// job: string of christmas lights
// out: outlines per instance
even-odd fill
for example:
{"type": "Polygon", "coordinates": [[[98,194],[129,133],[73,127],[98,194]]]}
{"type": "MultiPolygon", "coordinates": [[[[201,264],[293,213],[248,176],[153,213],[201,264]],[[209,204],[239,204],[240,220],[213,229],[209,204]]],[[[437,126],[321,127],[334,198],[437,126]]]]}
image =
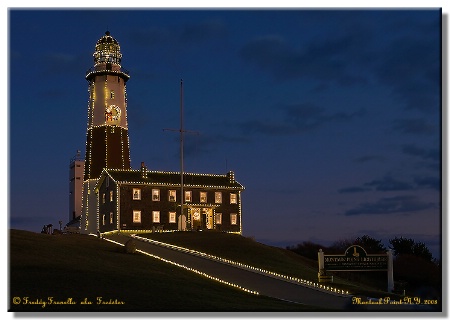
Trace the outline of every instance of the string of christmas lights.
{"type": "Polygon", "coordinates": [[[158,241],[151,239],[145,238],[135,235],[130,236],[138,240],[151,243],[160,246],[187,253],[194,255],[223,263],[237,267],[254,272],[267,275],[272,277],[281,279],[290,282],[326,291],[329,293],[332,293],[346,296],[350,294],[346,291],[328,286],[324,285],[311,281],[290,276],[284,275],[271,271],[260,268],[255,267],[228,259],[219,257],[198,251],[179,246],[174,245],[158,241]]]}

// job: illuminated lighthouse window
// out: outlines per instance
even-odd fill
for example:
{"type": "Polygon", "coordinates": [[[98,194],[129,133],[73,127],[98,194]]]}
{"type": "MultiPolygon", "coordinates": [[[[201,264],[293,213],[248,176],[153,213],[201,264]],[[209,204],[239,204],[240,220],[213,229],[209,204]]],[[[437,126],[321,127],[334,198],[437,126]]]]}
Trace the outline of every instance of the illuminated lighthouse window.
{"type": "Polygon", "coordinates": [[[105,109],[105,121],[108,122],[118,121],[120,118],[121,113],[121,109],[117,106],[113,105],[111,105],[105,109]]]}

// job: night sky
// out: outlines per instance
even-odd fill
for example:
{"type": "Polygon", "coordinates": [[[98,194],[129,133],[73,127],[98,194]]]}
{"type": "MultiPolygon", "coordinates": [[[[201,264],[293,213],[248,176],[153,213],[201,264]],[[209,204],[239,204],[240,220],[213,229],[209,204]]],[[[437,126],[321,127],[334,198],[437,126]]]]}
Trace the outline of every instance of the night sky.
{"type": "Polygon", "coordinates": [[[322,10],[278,9],[256,10],[24,10],[10,9],[8,15],[9,153],[9,227],[39,232],[44,224],[67,223],[69,218],[69,162],[79,149],[84,158],[87,125],[88,89],[85,73],[92,66],[95,43],[108,29],[121,46],[123,68],[129,70],[131,78],[127,83],[129,136],[132,168],[137,169],[143,161],[150,170],[179,171],[179,134],[163,129],[180,127],[180,78],[184,89],[184,128],[195,133],[185,135],[185,172],[224,174],[231,170],[246,189],[243,193],[243,235],[271,245],[286,246],[308,241],[328,245],[338,240],[353,238],[367,234],[388,244],[389,239],[402,236],[424,242],[436,258],[440,257],[441,225],[441,119],[441,11],[437,9],[419,10],[322,10]]]}

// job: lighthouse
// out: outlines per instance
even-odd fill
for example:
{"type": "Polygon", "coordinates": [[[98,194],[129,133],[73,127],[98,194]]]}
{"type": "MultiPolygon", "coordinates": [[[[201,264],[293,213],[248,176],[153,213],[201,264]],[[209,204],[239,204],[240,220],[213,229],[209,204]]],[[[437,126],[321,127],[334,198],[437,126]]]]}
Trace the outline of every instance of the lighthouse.
{"type": "Polygon", "coordinates": [[[81,224],[81,232],[88,233],[97,232],[98,222],[96,217],[97,199],[94,188],[101,174],[104,169],[130,169],[130,157],[127,115],[127,102],[126,85],[130,77],[128,71],[122,68],[121,64],[122,58],[119,42],[111,36],[110,32],[106,31],[104,35],[97,41],[93,55],[94,64],[86,73],[89,97],[88,104],[88,113],[83,190],[83,214],[81,224]]]}
{"type": "Polygon", "coordinates": [[[88,119],[88,124],[86,142],[86,159],[84,180],[94,179],[98,178],[104,168],[130,169],[130,159],[127,116],[126,84],[130,77],[128,72],[121,67],[121,60],[122,56],[118,41],[107,32],[97,41],[94,54],[94,66],[87,71],[86,78],[89,90],[88,119]]]}

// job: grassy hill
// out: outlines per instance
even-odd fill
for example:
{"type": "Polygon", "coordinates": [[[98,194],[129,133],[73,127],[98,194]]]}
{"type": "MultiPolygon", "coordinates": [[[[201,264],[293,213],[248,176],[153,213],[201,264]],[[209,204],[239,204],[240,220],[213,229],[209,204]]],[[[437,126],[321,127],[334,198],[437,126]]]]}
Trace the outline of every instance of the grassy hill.
{"type": "MultiPolygon", "coordinates": [[[[280,301],[266,297],[252,295],[207,279],[187,271],[139,254],[125,254],[121,247],[91,236],[83,235],[49,235],[18,230],[10,230],[9,273],[10,279],[9,311],[263,311],[316,311],[316,308],[280,301]],[[50,299],[62,304],[42,305],[50,299]],[[98,296],[104,302],[109,304],[99,303],[98,296]]],[[[317,261],[310,260],[284,249],[268,246],[238,235],[215,232],[177,232],[141,235],[160,241],[185,247],[279,273],[317,282],[317,261]]],[[[348,290],[352,293],[385,296],[387,293],[338,279],[332,285],[338,288],[348,290]]]]}
{"type": "Polygon", "coordinates": [[[190,272],[138,254],[125,254],[115,245],[92,236],[82,235],[49,235],[18,230],[10,230],[9,257],[9,311],[197,311],[313,311],[318,309],[246,293],[196,275],[190,272]],[[98,296],[103,303],[98,304],[98,296]],[[44,305],[51,299],[53,303],[44,305]]]}

